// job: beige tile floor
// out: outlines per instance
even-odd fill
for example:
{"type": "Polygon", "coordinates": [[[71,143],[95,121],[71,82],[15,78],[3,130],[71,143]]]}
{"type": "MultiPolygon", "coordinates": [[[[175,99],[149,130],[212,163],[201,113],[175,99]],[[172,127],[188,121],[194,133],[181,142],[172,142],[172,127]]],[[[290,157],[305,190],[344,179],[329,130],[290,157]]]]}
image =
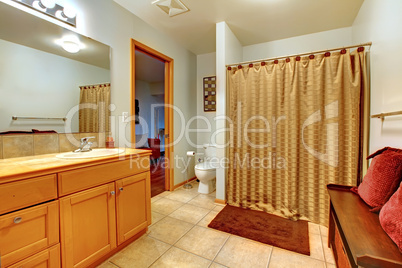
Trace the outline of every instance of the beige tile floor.
{"type": "Polygon", "coordinates": [[[226,267],[257,268],[261,267],[266,268],[306,268],[335,268],[332,251],[327,247],[327,228],[316,224],[309,224],[310,248],[311,254],[307,256],[278,248],[251,240],[221,232],[207,227],[209,223],[219,212],[224,207],[214,203],[215,193],[208,195],[199,194],[197,190],[198,184],[193,182],[194,187],[190,189],[179,188],[173,192],[164,192],[152,198],[152,224],[146,234],[121,251],[117,253],[98,267],[105,268],[115,268],[170,267],[174,268],[189,267],[222,268],[226,267]]]}

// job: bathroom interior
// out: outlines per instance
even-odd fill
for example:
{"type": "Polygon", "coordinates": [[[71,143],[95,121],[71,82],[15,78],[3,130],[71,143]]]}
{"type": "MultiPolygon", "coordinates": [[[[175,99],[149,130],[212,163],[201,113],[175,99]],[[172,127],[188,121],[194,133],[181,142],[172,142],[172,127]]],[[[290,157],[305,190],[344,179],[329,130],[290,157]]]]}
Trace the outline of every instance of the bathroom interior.
{"type": "MultiPolygon", "coordinates": [[[[349,212],[338,206],[337,191],[326,185],[362,186],[380,157],[401,147],[401,67],[395,62],[402,57],[401,47],[402,3],[398,0],[330,0],[319,3],[313,0],[231,1],[152,0],[142,1],[116,0],[0,0],[0,179],[0,215],[0,267],[312,267],[382,267],[389,260],[397,267],[402,267],[402,237],[394,238],[379,222],[388,208],[368,215],[365,226],[375,222],[373,239],[385,238],[389,253],[377,249],[372,240],[367,252],[355,245],[342,221],[349,212]],[[295,240],[303,240],[307,253],[252,237],[220,229],[211,224],[230,209],[238,208],[273,215],[289,222],[304,222],[303,238],[292,237],[283,244],[297,244],[295,240]],[[284,85],[290,80],[315,93],[295,93],[300,88],[284,85]],[[339,99],[312,86],[314,80],[331,93],[339,89],[339,99]],[[306,73],[313,68],[330,68],[320,74],[306,73]],[[244,167],[253,155],[263,160],[244,167]],[[98,108],[82,105],[95,100],[98,108]],[[277,96],[288,90],[290,98],[277,96]],[[267,95],[260,88],[278,92],[267,95]],[[329,88],[320,84],[332,80],[329,88]],[[290,129],[289,125],[297,125],[297,131],[290,129]],[[345,253],[341,256],[338,241],[345,253]],[[262,148],[258,143],[270,144],[262,148]]],[[[401,175],[388,201],[402,198],[401,175]]],[[[368,201],[351,190],[350,202],[368,201]]],[[[249,223],[258,230],[257,219],[249,223]]],[[[401,232],[401,220],[395,228],[401,232]]]]}

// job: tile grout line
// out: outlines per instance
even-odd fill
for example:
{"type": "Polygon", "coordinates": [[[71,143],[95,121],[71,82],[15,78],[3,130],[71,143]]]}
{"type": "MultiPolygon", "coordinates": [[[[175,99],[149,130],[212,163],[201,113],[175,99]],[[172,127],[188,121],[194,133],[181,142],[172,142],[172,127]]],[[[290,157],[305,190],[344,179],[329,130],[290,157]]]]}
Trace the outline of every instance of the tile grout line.
{"type": "Polygon", "coordinates": [[[108,260],[107,262],[118,268],[123,268],[119,266],[111,261],[108,260]]]}
{"type": "MultiPolygon", "coordinates": [[[[181,239],[193,229],[197,226],[202,227],[197,225],[200,221],[206,217],[209,213],[214,210],[216,206],[215,204],[214,208],[210,209],[208,213],[207,213],[196,223],[195,224],[191,223],[189,223],[194,225],[186,232],[181,236],[172,244],[171,245],[154,237],[147,234],[146,235],[156,240],[169,245],[170,247],[160,256],[153,262],[147,267],[151,267],[154,264],[172,248],[174,247],[178,249],[182,250],[191,254],[202,258],[211,262],[210,267],[212,265],[214,261],[198,255],[188,251],[175,246],[181,239]]],[[[200,195],[198,193],[197,195],[193,197],[193,198],[186,202],[181,206],[167,215],[156,211],[154,211],[161,214],[165,216],[161,219],[168,217],[171,214],[192,200],[196,197],[200,195]]],[[[163,199],[164,198],[170,200],[176,201],[178,200],[170,199],[165,197],[162,197],[156,201],[163,199]]],[[[224,244],[225,245],[227,240],[226,240],[224,244]]],[[[215,259],[217,255],[213,258],[215,259]]],[[[224,247],[222,246],[221,250],[224,247]]],[[[170,217],[174,219],[176,218],[170,217]]],[[[187,223],[189,222],[183,221],[187,223]]]]}
{"type": "MultiPolygon", "coordinates": [[[[182,221],[186,223],[187,223],[191,224],[196,225],[206,216],[207,216],[207,213],[208,215],[210,211],[208,212],[203,216],[202,216],[200,220],[199,220],[195,223],[191,222],[181,219],[180,219],[170,216],[170,213],[168,216],[174,219],[182,221]]],[[[173,213],[172,211],[171,215],[173,213]]]]}
{"type": "MultiPolygon", "coordinates": [[[[230,233],[229,235],[219,250],[216,254],[212,261],[211,266],[212,264],[213,263],[214,263],[217,257],[224,247],[229,239],[232,235],[230,233]]],[[[216,262],[217,263],[224,266],[226,265],[216,262]]]]}
{"type": "MultiPolygon", "coordinates": [[[[193,227],[179,238],[171,247],[174,247],[189,253],[196,256],[200,257],[209,261],[211,261],[211,263],[209,266],[209,267],[213,264],[215,259],[224,246],[231,235],[229,234],[228,238],[225,241],[225,242],[220,249],[216,254],[212,260],[206,258],[197,254],[191,252],[176,246],[177,243],[186,235],[192,230],[196,227],[204,228],[205,229],[209,229],[202,226],[198,226],[198,223],[205,218],[216,206],[214,206],[214,208],[210,209],[209,212],[204,215],[197,223],[193,224],[193,227]]],[[[166,253],[165,251],[164,255],[166,253]]],[[[185,220],[184,222],[186,222],[185,220]]]]}
{"type": "MultiPolygon", "coordinates": [[[[185,203],[175,200],[172,201],[176,201],[184,204],[182,205],[168,214],[166,214],[156,211],[154,211],[164,215],[168,216],[180,208],[186,204],[187,203],[185,203]]],[[[163,198],[159,199],[156,201],[154,202],[160,201],[158,200],[164,199],[173,200],[171,199],[170,199],[162,197],[163,198]]],[[[151,206],[151,211],[152,209],[152,204],[151,206]]]]}
{"type": "MultiPolygon", "coordinates": [[[[170,245],[170,247],[162,254],[149,265],[148,268],[150,267],[157,262],[160,258],[166,254],[166,252],[168,252],[173,246],[174,245],[170,245]]],[[[161,242],[164,242],[162,241],[161,241],[157,239],[155,239],[161,242]]]]}
{"type": "Polygon", "coordinates": [[[178,249],[186,252],[190,254],[204,259],[208,261],[211,261],[211,265],[213,261],[204,257],[189,251],[175,246],[174,245],[171,247],[174,247],[178,249]]]}
{"type": "MultiPolygon", "coordinates": [[[[204,257],[186,250],[176,246],[175,245],[187,234],[195,227],[198,225],[193,225],[193,227],[191,228],[185,233],[175,242],[171,245],[169,243],[170,247],[160,256],[149,266],[147,267],[150,267],[159,259],[164,255],[165,255],[167,251],[168,251],[173,247],[186,252],[195,256],[202,258],[206,260],[211,261],[211,263],[210,265],[214,262],[204,257]]],[[[157,240],[166,244],[169,244],[167,243],[162,241],[156,238],[151,237],[156,240],[157,240]]]]}
{"type": "Polygon", "coordinates": [[[269,268],[270,263],[274,248],[275,247],[271,245],[271,251],[268,257],[268,260],[266,268],[269,268]]]}
{"type": "MultiPolygon", "coordinates": [[[[322,252],[324,259],[324,266],[327,267],[327,266],[326,262],[327,264],[326,259],[324,248],[322,237],[322,235],[321,235],[320,235],[320,237],[322,252]]],[[[320,233],[321,234],[321,229],[320,232],[320,233]]]]}
{"type": "MultiPolygon", "coordinates": [[[[321,238],[320,239],[321,248],[323,256],[323,260],[319,259],[320,258],[312,257],[311,254],[311,246],[310,249],[310,254],[309,256],[301,254],[305,257],[307,257],[316,260],[326,263],[326,259],[325,255],[323,242],[322,238],[321,229],[322,228],[318,227],[319,233],[319,234],[314,233],[310,232],[310,228],[308,231],[309,237],[309,242],[311,242],[311,235],[317,235],[321,238]]],[[[319,226],[321,225],[317,225],[319,226]]]]}
{"type": "MultiPolygon", "coordinates": [[[[202,216],[200,220],[199,220],[194,224],[195,226],[199,224],[198,223],[202,220],[212,211],[217,207],[217,205],[213,205],[215,206],[211,209],[206,208],[202,207],[198,207],[200,208],[204,208],[202,209],[210,210],[203,216],[202,216]]],[[[199,206],[192,205],[188,203],[195,198],[201,194],[197,194],[194,198],[190,200],[186,203],[184,203],[192,206],[197,207],[199,206]]],[[[173,213],[177,210],[181,208],[182,206],[180,207],[168,215],[166,216],[168,216],[173,213]]],[[[193,223],[182,220],[183,221],[188,223],[193,224],[193,223]]],[[[177,218],[172,217],[170,217],[175,219],[177,218]]],[[[176,219],[178,220],[179,220],[181,219],[176,219]]]]}
{"type": "MultiPolygon", "coordinates": [[[[170,215],[179,209],[192,200],[196,197],[200,195],[198,194],[193,198],[188,201],[189,202],[184,203],[179,207],[171,212],[172,213],[166,214],[162,213],[158,211],[154,211],[162,215],[164,215],[165,216],[158,221],[158,222],[163,219],[167,217],[170,217],[170,215]]],[[[218,206],[216,205],[215,204],[214,208],[210,209],[208,213],[207,213],[198,221],[193,225],[196,225],[203,219],[212,211],[218,206]]],[[[166,199],[175,201],[180,202],[180,201],[175,200],[163,197],[161,197],[161,198],[155,201],[156,202],[164,198],[166,199]]],[[[177,218],[172,217],[171,218],[175,219],[177,218]]],[[[183,221],[188,223],[190,222],[185,221],[183,221]]],[[[203,208],[207,210],[209,209],[205,208],[203,208]]],[[[191,224],[193,224],[194,223],[189,223],[191,224]]],[[[176,219],[179,220],[181,220],[180,219],[176,219]]],[[[155,225],[157,223],[156,221],[155,225]]],[[[154,225],[153,223],[152,225],[154,225]]]]}
{"type": "MultiPolygon", "coordinates": [[[[181,239],[191,230],[196,226],[194,224],[193,227],[192,227],[181,236],[172,244],[170,244],[159,239],[149,235],[149,234],[146,235],[158,241],[162,242],[171,246],[172,247],[181,239]]],[[[174,217],[173,219],[175,219],[174,217]]]]}
{"type": "MultiPolygon", "coordinates": [[[[153,262],[148,266],[148,268],[152,266],[155,263],[171,249],[179,240],[191,230],[193,229],[195,225],[191,228],[180,237],[172,244],[167,243],[154,237],[147,234],[147,236],[151,237],[151,238],[161,242],[169,245],[169,248],[160,256],[153,262]]],[[[163,214],[165,217],[163,218],[169,217],[170,214],[177,210],[184,205],[181,206],[167,215],[163,214]]],[[[176,218],[170,217],[174,219],[176,218]]],[[[160,197],[163,198],[165,197],[160,197]]],[[[168,199],[171,200],[173,199],[168,199]]],[[[176,201],[175,199],[174,201],[176,201]]],[[[185,202],[184,204],[186,204],[185,202]]],[[[163,213],[159,213],[161,214],[163,213]]]]}

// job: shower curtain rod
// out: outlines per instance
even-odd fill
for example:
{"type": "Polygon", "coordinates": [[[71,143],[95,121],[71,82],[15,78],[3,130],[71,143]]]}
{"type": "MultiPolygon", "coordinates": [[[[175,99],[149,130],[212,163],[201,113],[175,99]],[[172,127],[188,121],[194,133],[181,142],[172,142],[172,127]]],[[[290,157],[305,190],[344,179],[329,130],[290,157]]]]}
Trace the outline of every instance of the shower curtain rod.
{"type": "Polygon", "coordinates": [[[101,83],[88,85],[80,86],[78,87],[87,87],[94,86],[105,85],[109,85],[107,84],[111,85],[111,82],[104,82],[106,83],[101,83]]]}
{"type": "Polygon", "coordinates": [[[240,65],[253,63],[257,62],[268,61],[277,60],[286,58],[298,56],[302,56],[314,54],[321,53],[338,50],[345,49],[368,46],[372,46],[372,42],[366,42],[368,43],[357,44],[359,45],[348,46],[335,48],[331,49],[314,51],[306,53],[296,54],[285,56],[271,58],[265,59],[256,60],[243,62],[231,64],[226,65],[226,67],[235,66],[240,65]]]}

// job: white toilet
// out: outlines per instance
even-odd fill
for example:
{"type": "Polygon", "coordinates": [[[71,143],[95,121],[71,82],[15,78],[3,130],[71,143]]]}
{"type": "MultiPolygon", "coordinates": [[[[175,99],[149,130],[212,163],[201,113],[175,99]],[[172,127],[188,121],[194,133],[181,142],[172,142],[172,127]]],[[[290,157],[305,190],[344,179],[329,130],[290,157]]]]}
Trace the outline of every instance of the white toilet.
{"type": "Polygon", "coordinates": [[[208,194],[213,192],[216,188],[216,168],[217,164],[216,153],[216,146],[209,144],[204,144],[205,154],[205,161],[195,165],[195,174],[197,178],[200,181],[199,184],[198,192],[204,194],[208,194]]]}

